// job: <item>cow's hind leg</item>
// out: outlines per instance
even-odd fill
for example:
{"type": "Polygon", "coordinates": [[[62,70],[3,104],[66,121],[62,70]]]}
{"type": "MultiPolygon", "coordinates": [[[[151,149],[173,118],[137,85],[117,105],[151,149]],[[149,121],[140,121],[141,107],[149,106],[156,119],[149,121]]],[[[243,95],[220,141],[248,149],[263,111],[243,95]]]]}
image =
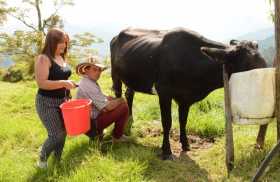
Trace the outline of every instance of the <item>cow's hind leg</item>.
{"type": "Polygon", "coordinates": [[[256,143],[256,148],[261,149],[263,148],[265,137],[267,129],[268,124],[264,124],[266,125],[261,125],[259,128],[259,130],[256,143]]]}
{"type": "Polygon", "coordinates": [[[189,151],[190,149],[187,137],[186,130],[187,119],[189,110],[189,106],[181,104],[179,104],[179,116],[180,132],[180,142],[182,146],[181,146],[183,151],[186,152],[184,151],[189,151]]]}
{"type": "Polygon", "coordinates": [[[169,138],[169,134],[171,127],[172,123],[171,112],[171,98],[163,96],[159,96],[159,100],[161,112],[161,118],[163,130],[163,135],[162,154],[162,159],[165,160],[173,160],[174,157],[173,157],[170,146],[169,138]]]}
{"type": "Polygon", "coordinates": [[[129,88],[127,88],[125,94],[126,99],[128,104],[129,110],[129,117],[126,129],[125,130],[125,134],[127,135],[131,135],[131,131],[132,125],[134,121],[133,118],[132,108],[134,95],[135,93],[133,89],[129,88]]]}

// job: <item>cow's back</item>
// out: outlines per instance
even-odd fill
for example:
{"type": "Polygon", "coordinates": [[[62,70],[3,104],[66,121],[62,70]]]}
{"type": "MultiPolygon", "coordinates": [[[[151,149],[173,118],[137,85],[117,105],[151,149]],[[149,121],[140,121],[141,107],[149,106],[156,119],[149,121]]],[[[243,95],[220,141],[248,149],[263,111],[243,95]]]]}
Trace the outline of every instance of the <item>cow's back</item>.
{"type": "Polygon", "coordinates": [[[188,75],[192,75],[197,73],[199,74],[203,73],[201,69],[209,69],[209,67],[213,61],[211,60],[201,52],[200,48],[204,46],[206,47],[219,48],[225,48],[225,45],[208,39],[193,31],[187,29],[183,29],[179,28],[181,29],[176,29],[167,33],[162,40],[160,49],[161,55],[161,65],[162,65],[161,69],[168,71],[187,73],[188,75]]]}
{"type": "Polygon", "coordinates": [[[147,93],[152,93],[152,88],[157,76],[157,71],[159,55],[159,47],[163,37],[165,33],[164,31],[151,30],[135,29],[128,29],[123,31],[117,36],[112,39],[111,44],[111,57],[112,75],[116,73],[124,83],[131,88],[136,91],[147,93]]]}

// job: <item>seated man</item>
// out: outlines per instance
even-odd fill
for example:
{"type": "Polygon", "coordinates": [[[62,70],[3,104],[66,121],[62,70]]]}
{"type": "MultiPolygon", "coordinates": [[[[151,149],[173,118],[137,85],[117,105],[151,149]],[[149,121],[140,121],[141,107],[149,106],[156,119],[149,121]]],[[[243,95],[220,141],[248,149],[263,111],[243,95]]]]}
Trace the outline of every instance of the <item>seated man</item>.
{"type": "Polygon", "coordinates": [[[84,98],[92,100],[93,106],[91,116],[91,127],[90,131],[85,134],[92,139],[97,135],[102,138],[103,134],[103,130],[111,124],[115,123],[114,129],[112,135],[112,143],[123,142],[127,141],[127,137],[123,133],[128,120],[129,111],[128,110],[128,106],[126,102],[123,98],[115,98],[108,96],[104,95],[98,83],[97,82],[101,75],[101,73],[107,68],[102,64],[100,63],[97,57],[89,57],[86,61],[81,63],[76,66],[76,73],[82,76],[78,89],[77,94],[77,98],[84,98]]]}

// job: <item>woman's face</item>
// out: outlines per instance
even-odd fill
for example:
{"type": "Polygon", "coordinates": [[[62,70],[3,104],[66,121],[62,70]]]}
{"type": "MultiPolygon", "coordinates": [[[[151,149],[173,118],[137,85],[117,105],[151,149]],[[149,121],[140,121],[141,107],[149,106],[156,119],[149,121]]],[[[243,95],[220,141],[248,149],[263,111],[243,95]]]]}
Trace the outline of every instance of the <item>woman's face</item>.
{"type": "Polygon", "coordinates": [[[65,37],[60,41],[58,42],[56,51],[56,55],[61,55],[63,52],[64,54],[64,52],[67,47],[67,38],[65,37]]]}

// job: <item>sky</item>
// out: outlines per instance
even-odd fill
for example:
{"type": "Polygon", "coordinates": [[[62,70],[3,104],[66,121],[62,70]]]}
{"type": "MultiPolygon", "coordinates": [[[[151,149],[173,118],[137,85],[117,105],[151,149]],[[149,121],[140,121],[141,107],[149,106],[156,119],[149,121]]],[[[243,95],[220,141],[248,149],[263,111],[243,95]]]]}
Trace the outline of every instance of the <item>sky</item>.
{"type": "MultiPolygon", "coordinates": [[[[79,32],[88,31],[99,34],[98,36],[107,36],[107,34],[116,34],[123,29],[130,27],[134,27],[156,29],[171,29],[177,27],[183,27],[194,30],[208,38],[218,41],[230,39],[245,34],[249,32],[253,32],[273,26],[271,19],[269,17],[269,5],[268,0],[136,0],[74,0],[75,6],[64,6],[59,12],[65,20],[65,29],[71,32],[77,33],[79,32]]],[[[10,18],[4,29],[10,31],[24,25],[10,18]]],[[[45,1],[43,15],[48,15],[52,10],[50,4],[51,0],[45,1]]],[[[21,2],[21,0],[8,0],[9,4],[21,2]]],[[[36,15],[31,16],[36,18],[36,15]]]]}
{"type": "Polygon", "coordinates": [[[75,6],[66,8],[61,12],[65,15],[67,23],[79,27],[104,27],[104,29],[114,27],[121,29],[125,28],[129,26],[146,28],[169,29],[176,27],[185,27],[196,31],[202,34],[207,35],[220,40],[232,36],[241,35],[246,33],[273,26],[269,16],[269,4],[267,0],[137,0],[139,1],[133,0],[77,0],[75,6]]]}

